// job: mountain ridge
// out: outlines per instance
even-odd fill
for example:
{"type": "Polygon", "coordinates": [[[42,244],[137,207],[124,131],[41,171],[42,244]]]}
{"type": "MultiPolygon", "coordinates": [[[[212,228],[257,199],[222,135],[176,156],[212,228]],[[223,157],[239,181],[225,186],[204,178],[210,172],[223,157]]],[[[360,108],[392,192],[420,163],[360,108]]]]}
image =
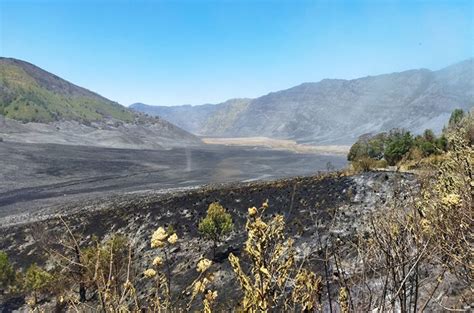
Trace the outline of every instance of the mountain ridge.
{"type": "Polygon", "coordinates": [[[196,110],[201,110],[200,106],[185,107],[146,107],[147,112],[159,116],[163,110],[167,110],[165,118],[189,131],[203,136],[226,137],[247,137],[264,136],[273,138],[298,140],[298,142],[322,144],[351,144],[362,134],[386,131],[395,127],[403,127],[415,132],[421,132],[427,127],[439,132],[447,120],[452,110],[458,108],[469,110],[474,104],[474,74],[473,57],[435,71],[422,68],[352,79],[324,79],[318,82],[306,82],[290,88],[269,93],[260,97],[249,100],[244,109],[228,119],[223,119],[231,123],[217,125],[216,120],[222,119],[225,114],[224,103],[217,104],[212,108],[208,108],[206,118],[200,125],[191,127],[184,121],[177,120],[173,114],[179,109],[181,115],[192,116],[196,110]],[[215,114],[220,109],[220,115],[218,119],[215,114]]]}
{"type": "Polygon", "coordinates": [[[12,58],[0,57],[0,135],[4,140],[37,143],[52,143],[99,146],[107,146],[121,148],[128,148],[153,149],[202,143],[200,139],[186,131],[167,121],[160,118],[152,117],[131,110],[94,92],[65,80],[58,76],[28,62],[12,58]]]}
{"type": "Polygon", "coordinates": [[[55,74],[47,71],[27,61],[6,57],[0,57],[0,62],[8,63],[22,67],[27,73],[38,81],[44,87],[52,91],[54,90],[60,93],[64,93],[64,88],[53,88],[56,87],[67,86],[69,90],[69,94],[73,95],[73,91],[81,95],[85,95],[92,96],[103,99],[109,101],[114,102],[89,89],[79,86],[67,80],[62,78],[55,74]],[[57,82],[62,86],[56,86],[51,84],[52,80],[57,82]]]}
{"type": "Polygon", "coordinates": [[[60,120],[75,120],[83,122],[101,121],[105,118],[112,118],[131,123],[135,117],[133,113],[121,105],[85,88],[78,86],[28,62],[12,58],[2,58],[0,60],[0,114],[10,118],[26,122],[38,122],[47,123],[60,120]]]}

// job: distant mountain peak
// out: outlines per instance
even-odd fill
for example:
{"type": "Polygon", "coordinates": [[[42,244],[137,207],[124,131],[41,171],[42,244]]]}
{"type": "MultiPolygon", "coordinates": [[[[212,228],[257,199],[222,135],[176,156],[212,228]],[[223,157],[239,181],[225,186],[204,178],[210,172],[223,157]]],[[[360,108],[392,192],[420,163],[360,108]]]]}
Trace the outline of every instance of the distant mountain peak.
{"type": "Polygon", "coordinates": [[[427,127],[439,132],[453,109],[458,108],[468,110],[474,106],[474,84],[473,59],[469,59],[436,71],[425,69],[416,69],[348,80],[342,79],[324,79],[318,82],[308,82],[283,90],[272,92],[255,99],[244,99],[234,104],[228,101],[212,106],[144,107],[143,111],[153,115],[161,116],[194,133],[206,136],[229,137],[245,137],[264,136],[273,138],[292,139],[302,142],[321,144],[346,144],[351,143],[364,133],[375,133],[388,130],[395,127],[403,127],[415,132],[421,132],[427,127]]]}

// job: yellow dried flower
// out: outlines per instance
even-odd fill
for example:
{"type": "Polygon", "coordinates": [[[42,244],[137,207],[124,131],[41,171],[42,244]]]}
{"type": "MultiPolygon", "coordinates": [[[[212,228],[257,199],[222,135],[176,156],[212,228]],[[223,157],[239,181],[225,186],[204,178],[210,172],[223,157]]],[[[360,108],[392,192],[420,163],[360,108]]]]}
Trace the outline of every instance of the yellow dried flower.
{"type": "Polygon", "coordinates": [[[263,266],[261,268],[260,266],[260,271],[266,275],[270,277],[271,276],[268,270],[263,266]]]}
{"type": "Polygon", "coordinates": [[[127,279],[125,283],[124,282],[123,286],[125,289],[133,287],[132,286],[132,285],[130,281],[130,280],[127,279]]]}
{"type": "MultiPolygon", "coordinates": [[[[392,236],[396,237],[400,234],[400,230],[397,224],[392,224],[391,226],[390,224],[390,228],[391,234],[392,236]]],[[[341,239],[337,238],[338,241],[341,241],[339,240],[341,239]]]]}
{"type": "Polygon", "coordinates": [[[460,196],[456,194],[452,193],[450,194],[449,194],[442,199],[442,203],[447,206],[454,206],[458,204],[459,204],[460,200],[460,196]]]}
{"type": "Polygon", "coordinates": [[[428,219],[424,218],[422,218],[420,222],[421,227],[422,231],[427,232],[431,229],[430,221],[428,219]]]}
{"type": "Polygon", "coordinates": [[[152,239],[151,244],[151,248],[160,248],[164,246],[165,244],[165,242],[157,240],[152,239]]]}
{"type": "Polygon", "coordinates": [[[163,241],[167,238],[168,234],[167,233],[163,227],[159,227],[153,234],[152,236],[151,243],[151,247],[154,248],[162,247],[164,246],[164,242],[163,241]]]}
{"type": "Polygon", "coordinates": [[[146,276],[144,277],[150,278],[154,277],[156,275],[156,271],[153,269],[149,269],[145,270],[143,274],[146,276]]]}
{"type": "Polygon", "coordinates": [[[35,302],[34,298],[31,298],[26,301],[26,302],[30,307],[34,307],[36,304],[36,300],[35,302]]]}
{"type": "Polygon", "coordinates": [[[163,241],[168,235],[166,231],[163,227],[159,227],[153,234],[153,237],[151,238],[154,238],[158,240],[163,241]]]}
{"type": "Polygon", "coordinates": [[[204,293],[205,290],[207,285],[210,281],[205,278],[201,281],[202,280],[198,280],[194,285],[193,292],[194,295],[196,295],[199,293],[204,293]]]}
{"type": "Polygon", "coordinates": [[[250,207],[252,208],[248,208],[248,212],[249,216],[253,216],[257,214],[257,208],[255,207],[250,207]]]}
{"type": "Polygon", "coordinates": [[[203,285],[201,281],[197,281],[194,285],[193,294],[198,294],[200,291],[201,293],[201,291],[203,287],[203,285]]]}
{"type": "Polygon", "coordinates": [[[216,301],[216,299],[218,295],[217,291],[214,291],[208,290],[207,295],[206,293],[205,297],[209,302],[213,302],[215,299],[216,301]]]}
{"type": "Polygon", "coordinates": [[[159,266],[163,264],[163,260],[160,256],[156,256],[158,257],[155,257],[152,264],[156,266],[159,266]]]}
{"type": "Polygon", "coordinates": [[[262,205],[263,208],[268,208],[269,207],[268,202],[270,200],[267,199],[262,205]]]}
{"type": "Polygon", "coordinates": [[[349,311],[349,306],[347,289],[343,287],[344,288],[340,288],[339,293],[339,301],[340,309],[341,313],[348,313],[349,311]]]}
{"type": "Polygon", "coordinates": [[[200,272],[204,272],[212,265],[212,261],[204,258],[199,261],[197,265],[197,271],[200,272]]]}
{"type": "Polygon", "coordinates": [[[253,225],[255,228],[256,229],[261,231],[265,231],[267,229],[268,225],[264,222],[263,221],[261,218],[257,218],[253,225]]]}
{"type": "Polygon", "coordinates": [[[106,289],[105,293],[104,294],[104,300],[107,301],[112,297],[111,293],[109,289],[106,289]]]}
{"type": "Polygon", "coordinates": [[[168,239],[168,242],[171,244],[175,244],[177,242],[178,238],[177,234],[176,233],[172,234],[168,239]]]}
{"type": "Polygon", "coordinates": [[[305,312],[315,311],[319,311],[317,305],[318,299],[321,294],[321,277],[318,277],[315,273],[310,271],[306,269],[302,269],[295,277],[295,283],[293,291],[291,297],[293,302],[301,304],[305,312]]]}

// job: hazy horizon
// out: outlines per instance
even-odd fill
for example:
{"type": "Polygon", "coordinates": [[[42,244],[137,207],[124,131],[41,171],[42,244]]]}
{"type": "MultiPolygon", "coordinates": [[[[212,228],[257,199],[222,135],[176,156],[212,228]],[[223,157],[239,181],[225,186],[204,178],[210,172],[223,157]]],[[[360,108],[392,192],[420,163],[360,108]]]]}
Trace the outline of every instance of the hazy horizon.
{"type": "Polygon", "coordinates": [[[193,104],[188,103],[165,105],[167,104],[160,104],[146,103],[141,101],[137,101],[133,103],[124,104],[127,108],[134,104],[143,104],[153,106],[167,106],[171,107],[176,106],[189,106],[212,105],[216,105],[232,99],[245,99],[243,98],[252,99],[259,98],[259,97],[267,95],[271,93],[289,89],[307,83],[316,83],[326,79],[345,80],[352,80],[367,77],[389,74],[398,73],[406,71],[415,70],[426,69],[432,71],[437,71],[450,66],[460,63],[472,60],[474,59],[474,56],[463,60],[446,65],[436,69],[426,68],[418,67],[420,68],[414,68],[397,71],[388,72],[386,73],[370,74],[363,76],[351,78],[337,77],[327,78],[323,78],[317,81],[307,81],[278,90],[272,90],[254,97],[240,97],[238,96],[232,97],[215,102],[211,103],[210,102],[193,104]]]}

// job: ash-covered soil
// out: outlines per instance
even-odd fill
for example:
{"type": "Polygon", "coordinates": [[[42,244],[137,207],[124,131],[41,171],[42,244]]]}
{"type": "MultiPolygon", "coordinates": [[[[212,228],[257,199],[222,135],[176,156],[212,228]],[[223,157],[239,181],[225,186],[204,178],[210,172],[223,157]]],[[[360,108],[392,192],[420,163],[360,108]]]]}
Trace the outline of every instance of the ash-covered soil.
{"type": "Polygon", "coordinates": [[[133,149],[159,149],[175,147],[183,147],[193,145],[202,145],[201,139],[159,118],[150,118],[138,115],[134,122],[126,123],[120,120],[109,118],[100,121],[89,123],[81,123],[77,121],[65,120],[56,121],[51,123],[38,123],[34,122],[24,123],[12,119],[6,118],[0,115],[0,137],[9,142],[36,143],[43,143],[86,146],[133,149]]]}
{"type": "Polygon", "coordinates": [[[165,193],[178,190],[184,190],[207,184],[261,180],[301,175],[310,175],[322,170],[326,171],[328,161],[337,169],[346,166],[345,156],[303,154],[248,147],[228,147],[207,145],[190,148],[175,148],[167,150],[139,150],[51,144],[38,144],[11,142],[0,142],[0,226],[19,222],[23,223],[35,219],[39,215],[49,214],[71,207],[96,207],[108,199],[128,194],[165,193]]]}
{"type": "MultiPolygon", "coordinates": [[[[214,283],[226,305],[231,305],[239,292],[229,264],[226,260],[229,251],[239,255],[245,239],[244,227],[248,207],[257,206],[268,199],[271,206],[265,215],[269,217],[277,213],[285,215],[288,235],[294,237],[299,259],[304,258],[308,266],[323,276],[323,269],[320,243],[339,238],[349,242],[356,232],[364,229],[372,212],[384,210],[392,200],[406,197],[417,188],[416,178],[409,174],[386,172],[374,172],[350,176],[337,174],[301,177],[264,182],[225,184],[171,193],[133,193],[116,196],[86,208],[80,206],[67,208],[62,211],[65,221],[85,245],[93,235],[103,238],[114,232],[124,234],[131,239],[136,250],[136,263],[142,271],[148,266],[157,251],[150,249],[150,236],[157,227],[172,225],[180,237],[178,247],[172,252],[173,288],[179,291],[196,277],[195,264],[202,256],[211,257],[211,245],[200,237],[197,228],[200,219],[204,217],[209,204],[217,200],[230,211],[235,224],[235,230],[218,249],[218,262],[211,268],[216,274],[214,283]]],[[[45,242],[57,243],[59,239],[65,236],[65,227],[56,216],[45,217],[43,221],[0,227],[0,250],[5,250],[17,266],[26,266],[32,262],[45,263],[46,257],[45,242]]],[[[139,290],[146,291],[146,287],[142,285],[139,290]]]]}

